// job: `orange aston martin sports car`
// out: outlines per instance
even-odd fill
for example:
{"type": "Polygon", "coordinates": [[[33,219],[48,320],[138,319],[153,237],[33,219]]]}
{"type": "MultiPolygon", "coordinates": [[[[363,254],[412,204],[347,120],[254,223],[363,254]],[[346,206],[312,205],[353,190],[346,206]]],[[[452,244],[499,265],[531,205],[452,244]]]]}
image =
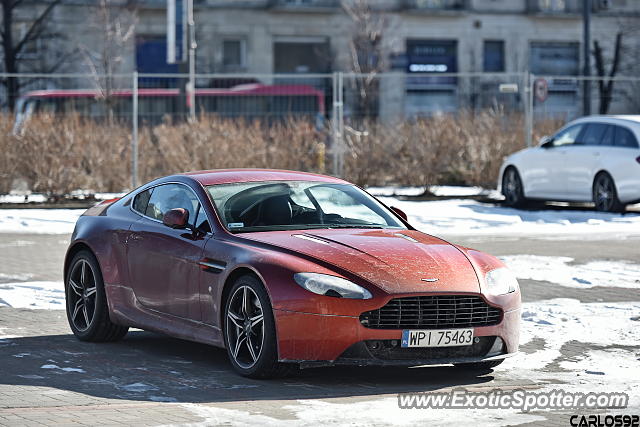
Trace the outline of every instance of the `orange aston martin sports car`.
{"type": "Polygon", "coordinates": [[[498,259],[478,251],[461,247],[414,229],[400,209],[388,207],[358,187],[340,179],[307,173],[269,170],[217,170],[182,174],[157,179],[122,197],[90,208],[77,222],[64,264],[67,315],[72,332],[85,341],[113,341],[123,338],[130,326],[226,348],[233,368],[241,375],[262,378],[278,376],[297,368],[339,365],[418,365],[451,364],[466,368],[489,370],[517,351],[521,299],[517,280],[498,259]]]}

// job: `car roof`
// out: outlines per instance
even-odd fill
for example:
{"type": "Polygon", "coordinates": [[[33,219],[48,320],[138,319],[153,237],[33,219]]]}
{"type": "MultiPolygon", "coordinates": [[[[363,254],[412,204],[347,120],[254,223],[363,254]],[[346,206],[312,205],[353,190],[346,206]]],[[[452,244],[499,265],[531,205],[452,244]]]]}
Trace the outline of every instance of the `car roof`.
{"type": "Polygon", "coordinates": [[[240,182],[279,181],[311,181],[331,183],[348,184],[348,182],[338,178],[317,174],[302,172],[283,170],[261,169],[220,169],[218,170],[195,171],[185,173],[180,175],[188,176],[205,186],[210,185],[235,183],[240,182]]]}
{"type": "Polygon", "coordinates": [[[621,121],[628,122],[633,122],[634,125],[640,125],[640,115],[592,115],[579,118],[574,122],[597,121],[612,123],[618,123],[618,125],[621,121]]]}

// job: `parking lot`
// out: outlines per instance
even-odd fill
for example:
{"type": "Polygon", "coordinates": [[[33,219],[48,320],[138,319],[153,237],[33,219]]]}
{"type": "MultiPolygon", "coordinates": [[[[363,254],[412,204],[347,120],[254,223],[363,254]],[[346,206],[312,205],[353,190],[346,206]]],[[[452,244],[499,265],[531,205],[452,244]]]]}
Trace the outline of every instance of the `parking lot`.
{"type": "MultiPolygon", "coordinates": [[[[572,411],[533,411],[529,413],[494,409],[398,409],[397,393],[448,390],[462,386],[470,390],[559,389],[590,391],[627,391],[631,396],[629,408],[618,413],[640,413],[640,398],[637,365],[640,355],[640,343],[637,332],[640,310],[638,288],[610,286],[565,286],[543,280],[520,279],[524,302],[520,353],[490,373],[478,375],[447,367],[412,368],[336,368],[304,370],[297,376],[281,380],[259,381],[242,378],[232,372],[224,350],[136,330],[130,332],[122,342],[106,344],[79,343],[69,331],[64,311],[0,307],[0,425],[74,425],[78,424],[133,425],[193,424],[197,425],[244,424],[285,425],[292,424],[413,424],[420,422],[455,425],[472,413],[480,426],[525,424],[568,425],[572,411]]],[[[623,238],[592,234],[588,245],[582,237],[494,235],[452,236],[450,240],[500,256],[516,257],[573,258],[566,265],[589,268],[597,261],[630,266],[640,264],[640,234],[631,232],[623,238]]],[[[0,287],[23,280],[61,282],[61,266],[68,239],[66,234],[4,234],[0,234],[0,287]]]]}

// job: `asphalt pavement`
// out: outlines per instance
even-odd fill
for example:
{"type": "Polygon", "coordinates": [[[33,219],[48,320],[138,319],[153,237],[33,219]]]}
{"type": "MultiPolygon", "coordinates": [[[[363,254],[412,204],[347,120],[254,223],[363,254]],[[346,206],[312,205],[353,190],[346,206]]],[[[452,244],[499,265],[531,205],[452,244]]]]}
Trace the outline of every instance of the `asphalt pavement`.
{"type": "MultiPolygon", "coordinates": [[[[447,367],[409,369],[389,368],[328,368],[304,370],[298,375],[287,379],[260,381],[241,378],[232,372],[224,350],[137,330],[131,332],[119,343],[95,344],[80,342],[70,334],[64,311],[0,308],[0,425],[140,425],[193,424],[212,425],[222,423],[263,424],[272,419],[285,423],[297,419],[292,406],[302,399],[345,404],[345,418],[326,421],[329,425],[358,419],[348,411],[349,405],[415,391],[449,390],[461,386],[474,390],[528,388],[542,387],[540,381],[514,375],[499,368],[490,373],[474,374],[447,367]],[[246,418],[235,419],[229,414],[247,414],[246,418]]],[[[572,257],[579,263],[595,260],[624,260],[640,264],[640,235],[608,240],[605,235],[593,241],[579,237],[523,237],[487,236],[467,238],[449,236],[449,240],[497,255],[519,254],[572,257]]],[[[0,234],[0,283],[21,280],[61,281],[63,258],[69,236],[54,235],[0,234]]],[[[521,284],[524,301],[538,301],[561,297],[578,299],[583,302],[640,301],[636,290],[599,287],[584,289],[554,286],[544,282],[524,280],[521,284]]],[[[554,363],[573,359],[591,349],[587,343],[569,343],[554,363]]],[[[546,425],[568,425],[570,412],[536,412],[546,425]]],[[[520,348],[525,353],[544,347],[544,342],[533,340],[520,348]]],[[[551,369],[545,383],[561,382],[551,369]]],[[[640,351],[640,343],[630,343],[633,350],[640,351]]]]}

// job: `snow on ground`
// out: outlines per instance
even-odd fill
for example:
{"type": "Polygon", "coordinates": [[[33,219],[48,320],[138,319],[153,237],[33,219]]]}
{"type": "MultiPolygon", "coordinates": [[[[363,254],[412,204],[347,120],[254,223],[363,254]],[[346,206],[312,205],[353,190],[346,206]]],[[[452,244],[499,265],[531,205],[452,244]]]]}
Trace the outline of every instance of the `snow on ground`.
{"type": "MultiPolygon", "coordinates": [[[[429,186],[429,192],[436,196],[445,197],[485,196],[497,199],[503,198],[496,190],[490,190],[475,186],[429,186]]],[[[378,187],[368,187],[367,191],[373,195],[382,197],[387,196],[418,196],[425,193],[426,187],[422,186],[406,187],[396,187],[392,186],[378,187]]]]}
{"type": "MultiPolygon", "coordinates": [[[[623,347],[640,344],[640,328],[634,318],[640,314],[640,303],[583,303],[569,298],[523,304],[521,346],[535,339],[544,341],[544,349],[522,352],[507,360],[496,370],[494,375],[521,378],[523,384],[532,379],[538,386],[535,392],[550,391],[560,388],[564,390],[585,393],[598,391],[607,392],[626,392],[630,395],[629,408],[637,408],[640,403],[640,379],[637,374],[639,353],[635,350],[623,347]],[[590,343],[593,348],[584,354],[565,356],[557,368],[548,369],[562,355],[563,347],[573,341],[590,343]]],[[[259,424],[267,426],[312,425],[327,423],[334,425],[414,425],[424,423],[449,426],[466,425],[471,418],[476,426],[515,425],[534,422],[544,423],[545,418],[538,415],[519,412],[515,410],[479,409],[399,409],[397,396],[339,403],[331,399],[297,400],[281,407],[295,418],[283,420],[252,412],[191,403],[178,405],[204,419],[199,425],[240,425],[259,424]]]]}
{"type": "Polygon", "coordinates": [[[472,200],[463,200],[457,199],[437,201],[406,201],[391,197],[380,197],[384,204],[400,208],[408,215],[410,223],[422,231],[437,235],[557,235],[580,234],[587,238],[593,237],[593,233],[625,236],[633,233],[640,234],[640,214],[635,213],[619,214],[604,213],[588,210],[566,210],[552,209],[532,211],[521,210],[483,203],[472,200]]]}
{"type": "MultiPolygon", "coordinates": [[[[0,195],[0,204],[5,203],[10,203],[14,204],[19,203],[43,203],[47,201],[47,196],[43,194],[24,192],[13,192],[9,194],[0,195]]],[[[126,193],[94,193],[84,190],[77,190],[70,193],[71,197],[82,200],[91,195],[98,201],[111,199],[122,196],[126,193]]]]}
{"type": "Polygon", "coordinates": [[[620,261],[592,261],[585,264],[571,264],[574,258],[528,255],[512,255],[499,257],[516,275],[520,279],[529,279],[539,281],[545,281],[563,286],[579,288],[590,288],[598,286],[640,289],[640,264],[620,261]]]}
{"type": "Polygon", "coordinates": [[[343,426],[402,425],[423,425],[454,426],[467,425],[472,418],[474,426],[486,426],[515,425],[546,420],[542,417],[528,414],[520,414],[507,410],[488,409],[482,410],[456,409],[399,409],[397,397],[386,398],[335,404],[332,399],[298,400],[294,404],[284,405],[282,409],[292,414],[295,419],[284,419],[271,417],[260,413],[195,404],[178,404],[183,408],[204,419],[201,423],[191,424],[204,426],[217,425],[246,426],[252,425],[271,426],[309,426],[326,425],[343,426]]]}
{"type": "Polygon", "coordinates": [[[50,234],[72,234],[77,218],[86,210],[80,209],[0,209],[0,232],[9,233],[50,234]]]}
{"type": "Polygon", "coordinates": [[[0,283],[0,307],[40,309],[61,310],[65,308],[65,301],[64,286],[62,282],[33,281],[33,282],[0,283]]]}
{"type": "MultiPolygon", "coordinates": [[[[437,235],[548,235],[557,237],[580,234],[586,238],[595,238],[606,234],[608,238],[623,238],[631,234],[640,234],[640,214],[631,212],[624,215],[597,212],[590,210],[563,210],[558,208],[541,210],[519,210],[467,199],[455,199],[431,201],[405,201],[391,196],[408,195],[418,195],[424,193],[424,187],[370,187],[369,191],[376,195],[389,206],[395,206],[406,212],[412,225],[425,232],[437,235]]],[[[46,209],[0,209],[0,232],[11,233],[29,233],[68,234],[72,232],[74,224],[82,210],[46,209]]],[[[435,194],[448,197],[480,195],[497,198],[496,191],[474,187],[434,186],[429,189],[435,194]]],[[[103,193],[96,195],[100,198],[111,198],[122,194],[103,193]]],[[[17,196],[0,196],[0,204],[3,197],[19,197],[17,196]]]]}

